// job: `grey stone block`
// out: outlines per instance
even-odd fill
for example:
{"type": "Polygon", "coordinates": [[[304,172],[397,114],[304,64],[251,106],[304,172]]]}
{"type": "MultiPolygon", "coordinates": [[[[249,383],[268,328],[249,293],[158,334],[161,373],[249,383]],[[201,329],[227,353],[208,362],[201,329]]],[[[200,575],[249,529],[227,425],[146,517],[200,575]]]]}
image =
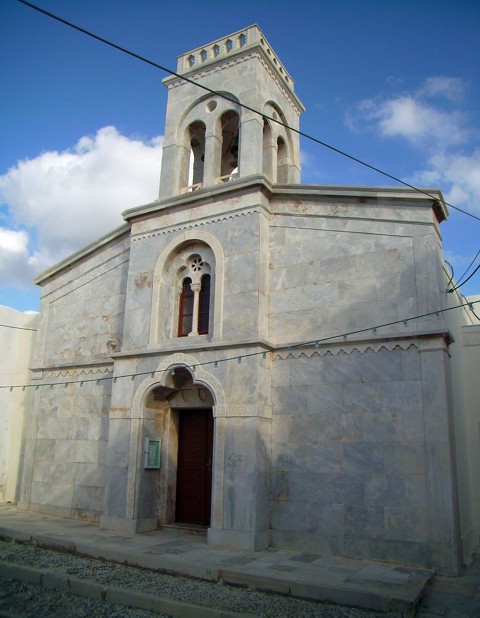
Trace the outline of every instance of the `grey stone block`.
{"type": "Polygon", "coordinates": [[[56,573],[45,571],[42,578],[42,586],[47,589],[52,589],[64,592],[68,591],[69,586],[68,583],[68,576],[60,573],[56,573]]]}
{"type": "Polygon", "coordinates": [[[113,587],[107,587],[105,590],[105,601],[116,604],[148,610],[152,610],[155,596],[123,588],[113,587]]]}
{"type": "Polygon", "coordinates": [[[14,579],[38,585],[42,584],[41,583],[44,571],[43,570],[21,565],[14,564],[9,562],[0,562],[0,577],[5,580],[14,579]]]}

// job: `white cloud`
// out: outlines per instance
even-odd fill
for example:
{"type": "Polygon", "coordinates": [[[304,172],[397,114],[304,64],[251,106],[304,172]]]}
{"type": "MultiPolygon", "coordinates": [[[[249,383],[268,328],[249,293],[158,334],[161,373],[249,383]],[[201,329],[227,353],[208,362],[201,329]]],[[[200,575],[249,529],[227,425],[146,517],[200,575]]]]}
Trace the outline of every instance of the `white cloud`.
{"type": "MultiPolygon", "coordinates": [[[[83,136],[72,149],[62,152],[45,152],[33,159],[22,161],[0,178],[0,198],[7,204],[15,226],[29,229],[35,237],[38,250],[36,254],[28,251],[28,241],[22,236],[22,249],[15,254],[18,260],[23,260],[26,270],[30,260],[44,266],[63,257],[119,225],[123,222],[120,214],[123,210],[152,201],[157,198],[161,158],[161,136],[148,141],[122,136],[113,126],[100,129],[94,136],[83,136]]],[[[14,231],[8,242],[20,248],[20,238],[14,231]]]]}
{"type": "Polygon", "coordinates": [[[370,99],[362,101],[353,109],[349,111],[346,121],[348,126],[353,130],[366,129],[375,131],[382,137],[400,137],[405,139],[413,145],[419,145],[432,149],[449,147],[464,142],[468,136],[468,132],[464,125],[464,116],[457,110],[450,111],[441,109],[412,94],[404,94],[396,97],[370,99]]]}
{"type": "Polygon", "coordinates": [[[29,241],[29,236],[27,232],[23,230],[16,230],[0,227],[0,281],[7,284],[16,286],[23,287],[29,284],[39,265],[37,256],[30,256],[28,247],[29,241]]]}
{"type": "Polygon", "coordinates": [[[444,97],[452,101],[459,101],[464,97],[465,87],[463,81],[459,78],[444,76],[436,76],[434,77],[428,77],[417,92],[417,97],[428,97],[432,98],[437,97],[444,97]]]}
{"type": "Polygon", "coordinates": [[[446,201],[454,205],[473,211],[480,212],[480,149],[476,149],[473,153],[469,155],[462,153],[441,153],[431,156],[428,161],[429,167],[414,174],[410,179],[413,184],[446,187],[444,191],[446,201]]]}
{"type": "Polygon", "coordinates": [[[464,84],[460,78],[441,76],[428,78],[414,91],[395,95],[375,97],[362,101],[350,110],[346,119],[348,127],[357,131],[361,129],[373,131],[382,138],[402,138],[425,157],[426,164],[423,170],[414,171],[406,180],[415,186],[441,187],[447,201],[471,211],[480,211],[480,149],[472,150],[470,141],[475,132],[473,128],[468,126],[468,119],[458,107],[464,93],[464,84]]]}

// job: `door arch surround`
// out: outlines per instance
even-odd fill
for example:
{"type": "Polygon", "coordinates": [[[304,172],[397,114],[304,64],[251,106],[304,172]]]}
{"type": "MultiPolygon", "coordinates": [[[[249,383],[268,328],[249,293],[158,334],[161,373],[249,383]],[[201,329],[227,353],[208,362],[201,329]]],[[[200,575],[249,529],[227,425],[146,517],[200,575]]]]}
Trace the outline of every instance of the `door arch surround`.
{"type": "MultiPolygon", "coordinates": [[[[212,495],[210,528],[222,529],[223,525],[223,503],[224,483],[226,402],[223,387],[217,378],[203,368],[194,356],[178,353],[165,358],[154,372],[139,385],[133,398],[131,411],[132,429],[130,448],[127,495],[127,518],[142,519],[141,511],[142,495],[142,476],[146,474],[143,465],[143,456],[146,414],[148,415],[146,404],[150,394],[156,387],[172,388],[171,372],[181,368],[188,371],[191,376],[193,385],[206,388],[211,395],[213,402],[211,406],[214,422],[212,478],[212,495]]],[[[176,471],[176,462],[164,447],[166,442],[162,441],[162,459],[159,474],[160,485],[165,489],[159,499],[157,513],[160,524],[172,523],[172,488],[168,489],[168,478],[172,478],[174,466],[176,471]]],[[[166,403],[163,413],[172,419],[172,408],[166,403]]],[[[165,439],[166,435],[160,436],[165,439]]]]}

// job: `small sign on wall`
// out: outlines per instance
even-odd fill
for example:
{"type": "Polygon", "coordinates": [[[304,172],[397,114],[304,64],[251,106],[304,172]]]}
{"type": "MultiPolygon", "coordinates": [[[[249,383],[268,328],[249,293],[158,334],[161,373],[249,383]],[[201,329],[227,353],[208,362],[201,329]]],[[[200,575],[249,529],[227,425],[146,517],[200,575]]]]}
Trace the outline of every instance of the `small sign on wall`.
{"type": "Polygon", "coordinates": [[[145,438],[144,465],[144,469],[160,469],[160,463],[161,441],[162,440],[153,438],[145,438]]]}

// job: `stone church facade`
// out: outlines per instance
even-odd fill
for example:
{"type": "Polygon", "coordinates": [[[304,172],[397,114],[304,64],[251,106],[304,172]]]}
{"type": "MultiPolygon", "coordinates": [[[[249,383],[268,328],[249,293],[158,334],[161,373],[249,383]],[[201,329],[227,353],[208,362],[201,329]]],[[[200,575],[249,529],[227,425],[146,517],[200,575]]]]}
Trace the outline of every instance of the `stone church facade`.
{"type": "Polygon", "coordinates": [[[447,306],[439,226],[448,214],[440,191],[428,190],[432,197],[404,188],[300,185],[299,139],[296,130],[303,109],[290,76],[256,25],[180,56],[177,72],[212,89],[213,94],[175,76],[165,78],[168,100],[159,200],[124,212],[125,225],[38,276],[43,296],[32,371],[33,403],[26,422],[20,508],[97,522],[106,529],[140,532],[174,524],[205,527],[209,543],[252,549],[281,547],[435,567],[439,572],[456,573],[461,560],[450,380],[449,331],[443,314],[430,314],[447,306]],[[145,451],[153,444],[160,447],[157,464],[149,466],[145,451]]]}

